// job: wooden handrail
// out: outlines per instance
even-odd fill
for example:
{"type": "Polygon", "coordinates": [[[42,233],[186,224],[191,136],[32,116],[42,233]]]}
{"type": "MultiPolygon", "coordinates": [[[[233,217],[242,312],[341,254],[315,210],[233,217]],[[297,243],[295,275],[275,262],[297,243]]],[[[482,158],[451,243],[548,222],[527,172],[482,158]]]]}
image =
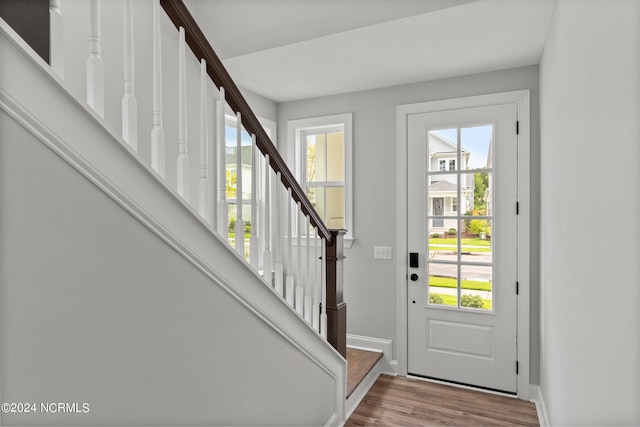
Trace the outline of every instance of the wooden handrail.
{"type": "Polygon", "coordinates": [[[193,17],[182,0],[160,0],[160,4],[176,28],[183,27],[185,30],[186,42],[198,60],[203,58],[206,62],[207,73],[218,88],[222,86],[225,90],[227,103],[236,113],[240,112],[243,127],[251,134],[256,136],[256,144],[262,153],[269,156],[271,167],[277,172],[281,172],[281,179],[284,185],[292,190],[292,197],[301,203],[302,211],[309,216],[313,226],[317,227],[320,234],[329,244],[334,238],[315,210],[304,192],[251,109],[211,46],[193,17]]]}

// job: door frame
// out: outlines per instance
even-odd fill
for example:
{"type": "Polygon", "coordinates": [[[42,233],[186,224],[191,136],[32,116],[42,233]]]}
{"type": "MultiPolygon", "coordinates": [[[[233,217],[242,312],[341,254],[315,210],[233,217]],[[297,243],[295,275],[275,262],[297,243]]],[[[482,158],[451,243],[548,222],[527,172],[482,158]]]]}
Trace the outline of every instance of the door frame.
{"type": "Polygon", "coordinates": [[[397,254],[396,260],[397,306],[397,333],[396,358],[398,362],[398,374],[406,376],[408,372],[408,311],[407,290],[408,256],[407,201],[408,179],[407,172],[408,132],[408,115],[510,103],[517,103],[517,119],[519,123],[518,146],[518,200],[519,204],[518,229],[517,279],[519,283],[519,295],[517,301],[517,357],[519,364],[519,372],[517,376],[517,398],[529,401],[530,375],[530,195],[530,90],[519,90],[491,94],[407,104],[397,106],[396,185],[396,222],[397,238],[396,242],[397,254]]]}

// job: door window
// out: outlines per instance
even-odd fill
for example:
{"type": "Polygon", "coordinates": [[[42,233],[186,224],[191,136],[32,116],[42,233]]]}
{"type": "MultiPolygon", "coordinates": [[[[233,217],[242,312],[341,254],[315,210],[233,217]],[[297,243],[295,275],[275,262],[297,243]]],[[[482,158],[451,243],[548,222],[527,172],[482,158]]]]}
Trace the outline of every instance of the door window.
{"type": "Polygon", "coordinates": [[[427,164],[433,164],[432,158],[455,155],[455,159],[446,161],[447,168],[442,168],[443,160],[439,160],[437,171],[429,167],[427,173],[427,198],[432,209],[427,217],[429,245],[429,255],[427,263],[428,280],[428,305],[492,311],[493,252],[492,247],[492,173],[492,156],[493,124],[484,124],[476,126],[429,130],[427,140],[429,157],[427,164]],[[444,204],[445,198],[452,203],[444,204]]]}

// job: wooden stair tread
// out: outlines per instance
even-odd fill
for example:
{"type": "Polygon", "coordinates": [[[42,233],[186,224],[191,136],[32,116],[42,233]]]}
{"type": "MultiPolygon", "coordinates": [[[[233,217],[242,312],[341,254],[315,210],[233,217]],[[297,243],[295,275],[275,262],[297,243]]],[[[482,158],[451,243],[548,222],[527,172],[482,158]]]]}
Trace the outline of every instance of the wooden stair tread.
{"type": "Polygon", "coordinates": [[[378,362],[382,358],[383,354],[378,352],[374,352],[351,348],[347,348],[347,399],[378,362]]]}

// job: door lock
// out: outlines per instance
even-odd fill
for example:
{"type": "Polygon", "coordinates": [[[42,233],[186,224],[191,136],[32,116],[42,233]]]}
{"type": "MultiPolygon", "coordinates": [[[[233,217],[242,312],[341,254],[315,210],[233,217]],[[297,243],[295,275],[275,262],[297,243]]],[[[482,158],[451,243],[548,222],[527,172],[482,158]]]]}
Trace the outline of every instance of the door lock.
{"type": "Polygon", "coordinates": [[[417,274],[413,273],[410,277],[412,281],[417,281],[419,277],[418,276],[417,274]]]}

